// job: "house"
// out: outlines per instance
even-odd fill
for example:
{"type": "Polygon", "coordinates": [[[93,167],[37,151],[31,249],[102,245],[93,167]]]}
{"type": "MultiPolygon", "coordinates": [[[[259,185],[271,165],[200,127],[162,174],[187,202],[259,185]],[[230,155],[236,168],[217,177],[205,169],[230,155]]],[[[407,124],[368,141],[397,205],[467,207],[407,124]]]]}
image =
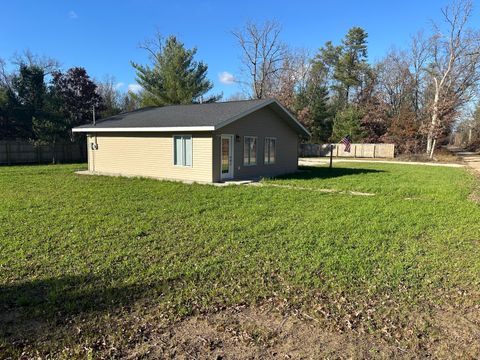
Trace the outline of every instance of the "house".
{"type": "Polygon", "coordinates": [[[93,124],[75,127],[73,133],[87,133],[88,159],[88,171],[95,174],[109,174],[152,177],[166,179],[203,182],[220,182],[232,179],[245,179],[274,176],[297,171],[299,138],[310,136],[308,131],[281,105],[274,99],[266,99],[158,107],[149,107],[103,119],[93,124]]]}

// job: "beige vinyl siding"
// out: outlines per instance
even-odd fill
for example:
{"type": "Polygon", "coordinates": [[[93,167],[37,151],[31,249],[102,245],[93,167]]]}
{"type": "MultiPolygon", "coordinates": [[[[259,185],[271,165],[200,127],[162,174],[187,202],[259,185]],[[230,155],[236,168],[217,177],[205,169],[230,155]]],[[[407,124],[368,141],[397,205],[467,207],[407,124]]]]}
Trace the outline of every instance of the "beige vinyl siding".
{"type": "Polygon", "coordinates": [[[220,181],[220,152],[221,150],[220,139],[221,134],[230,134],[238,136],[234,141],[234,178],[239,179],[262,177],[269,177],[294,172],[298,170],[298,145],[299,137],[296,131],[291,127],[271,109],[266,107],[252,113],[216,131],[213,143],[214,152],[213,157],[213,177],[214,181],[220,181]],[[257,161],[256,165],[249,165],[245,166],[243,161],[244,151],[244,140],[245,136],[252,136],[257,138],[257,161]],[[264,142],[267,137],[272,137],[276,139],[276,158],[274,164],[264,164],[264,142]]]}
{"type": "Polygon", "coordinates": [[[152,177],[177,180],[186,180],[204,182],[212,182],[212,138],[211,134],[182,133],[103,133],[96,135],[89,135],[88,140],[89,171],[100,173],[152,177]],[[173,161],[173,135],[192,135],[192,167],[174,166],[173,161]],[[95,137],[98,145],[98,150],[92,150],[90,143],[94,141],[95,137]]]}

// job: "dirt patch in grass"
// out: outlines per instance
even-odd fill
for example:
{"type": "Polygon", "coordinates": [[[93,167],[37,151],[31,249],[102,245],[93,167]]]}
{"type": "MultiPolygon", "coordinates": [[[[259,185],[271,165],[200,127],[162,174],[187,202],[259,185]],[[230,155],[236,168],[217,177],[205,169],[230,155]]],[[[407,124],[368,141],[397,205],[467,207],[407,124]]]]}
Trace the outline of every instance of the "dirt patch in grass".
{"type": "MultiPolygon", "coordinates": [[[[151,357],[168,357],[182,354],[191,356],[195,358],[237,358],[241,359],[254,358],[315,358],[329,356],[341,356],[347,358],[355,356],[366,357],[374,353],[383,355],[387,357],[394,354],[395,350],[387,345],[366,336],[363,341],[361,337],[350,334],[335,333],[326,329],[320,324],[312,320],[304,320],[295,315],[284,315],[264,309],[251,308],[232,311],[228,310],[211,316],[194,317],[177,324],[168,331],[169,342],[174,351],[156,348],[151,357]]],[[[135,357],[141,355],[134,350],[135,357]]]]}
{"type": "Polygon", "coordinates": [[[474,189],[471,194],[470,194],[468,198],[469,200],[474,202],[478,204],[480,204],[480,189],[474,189]]]}
{"type": "Polygon", "coordinates": [[[216,314],[191,317],[163,330],[151,335],[148,341],[139,343],[125,354],[127,358],[172,358],[189,359],[193,358],[246,359],[260,358],[271,359],[281,358],[288,359],[315,358],[416,358],[423,357],[446,358],[478,358],[480,354],[480,319],[478,311],[472,310],[461,314],[453,311],[439,310],[433,315],[427,317],[423,314],[411,314],[412,327],[421,323],[429,328],[429,334],[421,334],[413,332],[411,338],[406,341],[387,340],[372,334],[358,332],[351,330],[343,332],[332,330],[328,323],[307,318],[298,313],[284,315],[268,307],[245,308],[241,307],[222,311],[216,314]]]}
{"type": "Polygon", "coordinates": [[[7,321],[13,335],[0,338],[0,359],[19,359],[44,358],[75,359],[91,358],[162,359],[300,359],[333,358],[337,359],[368,358],[385,359],[396,358],[413,359],[420,358],[475,359],[480,357],[480,305],[429,307],[410,311],[398,309],[370,330],[362,320],[351,328],[342,325],[344,318],[323,317],[316,313],[289,306],[272,300],[260,305],[244,306],[234,306],[213,312],[189,316],[173,322],[165,318],[162,310],[147,301],[141,301],[131,308],[123,307],[104,314],[83,314],[36,324],[34,318],[27,322],[18,321],[23,315],[18,313],[0,319],[7,321]],[[35,338],[27,335],[33,331],[41,331],[35,338]],[[401,318],[405,321],[397,322],[393,319],[401,318]],[[22,329],[13,329],[23,323],[22,329]],[[27,329],[30,325],[36,329],[27,329]]]}
{"type": "Polygon", "coordinates": [[[304,191],[317,192],[330,194],[334,194],[336,193],[341,194],[345,194],[357,196],[373,196],[376,194],[372,193],[353,191],[341,191],[333,189],[314,189],[307,187],[294,186],[290,185],[269,184],[264,183],[254,182],[247,185],[254,186],[267,186],[280,188],[304,191]]]}
{"type": "Polygon", "coordinates": [[[474,308],[466,311],[453,310],[445,311],[438,311],[434,316],[434,321],[437,327],[438,333],[438,340],[432,343],[432,355],[439,358],[444,358],[447,356],[451,358],[478,359],[480,355],[480,312],[478,308],[474,308]]]}
{"type": "Polygon", "coordinates": [[[470,167],[468,170],[469,172],[477,181],[473,183],[471,191],[469,195],[468,196],[468,200],[478,204],[480,204],[480,167],[479,165],[479,169],[474,169],[476,168],[470,167]]]}

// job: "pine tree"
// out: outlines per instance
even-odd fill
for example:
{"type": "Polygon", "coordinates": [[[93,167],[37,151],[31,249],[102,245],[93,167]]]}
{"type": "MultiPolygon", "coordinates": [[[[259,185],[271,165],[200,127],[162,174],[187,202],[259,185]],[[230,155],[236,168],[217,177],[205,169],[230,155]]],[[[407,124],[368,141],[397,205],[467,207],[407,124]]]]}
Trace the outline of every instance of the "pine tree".
{"type": "Polygon", "coordinates": [[[348,106],[348,107],[336,113],[333,124],[332,141],[336,142],[341,140],[344,136],[349,135],[353,142],[359,142],[363,139],[365,134],[363,133],[361,125],[363,114],[361,110],[354,106],[348,106]]]}
{"type": "Polygon", "coordinates": [[[166,39],[165,43],[159,41],[159,46],[155,49],[149,46],[144,46],[152,55],[153,64],[151,66],[147,65],[142,65],[132,62],[132,66],[136,69],[137,82],[144,90],[142,93],[142,106],[153,105],[162,106],[172,104],[188,104],[202,101],[206,102],[210,102],[218,100],[220,96],[211,96],[204,99],[203,96],[213,88],[213,84],[206,78],[208,66],[202,62],[193,61],[198,49],[186,49],[183,43],[179,42],[175,36],[171,36],[166,39]]]}
{"type": "Polygon", "coordinates": [[[359,87],[362,85],[363,76],[368,68],[367,59],[367,40],[368,34],[361,27],[353,27],[348,32],[342,42],[342,47],[341,54],[335,68],[334,77],[338,82],[337,89],[343,96],[344,107],[348,105],[351,93],[351,89],[359,87]]]}
{"type": "Polygon", "coordinates": [[[332,117],[331,110],[328,104],[328,90],[325,86],[321,85],[314,86],[312,83],[307,89],[306,89],[298,93],[296,99],[296,112],[299,117],[304,123],[311,133],[311,141],[315,143],[327,142],[331,136],[332,130],[332,117]]]}
{"type": "Polygon", "coordinates": [[[34,137],[32,125],[33,118],[39,115],[43,110],[46,87],[44,81],[44,71],[39,66],[33,65],[20,64],[19,73],[13,78],[12,82],[13,92],[10,93],[10,100],[14,108],[14,112],[17,124],[17,131],[23,138],[30,138],[34,137]]]}

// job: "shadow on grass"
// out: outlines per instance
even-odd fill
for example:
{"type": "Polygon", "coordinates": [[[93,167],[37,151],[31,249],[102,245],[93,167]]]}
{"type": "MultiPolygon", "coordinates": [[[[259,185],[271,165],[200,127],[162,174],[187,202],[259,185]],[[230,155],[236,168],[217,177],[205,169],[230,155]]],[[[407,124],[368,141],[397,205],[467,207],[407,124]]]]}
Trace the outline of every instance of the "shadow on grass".
{"type": "Polygon", "coordinates": [[[321,167],[301,166],[299,168],[299,172],[283,175],[275,178],[284,180],[295,179],[305,180],[316,179],[326,179],[354,175],[361,175],[366,174],[381,173],[386,171],[373,169],[351,168],[345,168],[335,167],[331,168],[325,167],[321,167]]]}
{"type": "Polygon", "coordinates": [[[143,297],[154,298],[156,294],[165,293],[174,289],[177,284],[177,280],[167,281],[163,283],[132,285],[107,286],[111,283],[116,283],[107,277],[87,275],[88,276],[67,276],[56,278],[50,278],[0,286],[0,354],[3,343],[18,343],[21,349],[23,341],[27,341],[32,344],[40,337],[50,336],[48,332],[55,332],[60,325],[65,325],[68,332],[68,319],[76,315],[99,314],[110,312],[118,309],[125,310],[137,300],[143,297]]]}

